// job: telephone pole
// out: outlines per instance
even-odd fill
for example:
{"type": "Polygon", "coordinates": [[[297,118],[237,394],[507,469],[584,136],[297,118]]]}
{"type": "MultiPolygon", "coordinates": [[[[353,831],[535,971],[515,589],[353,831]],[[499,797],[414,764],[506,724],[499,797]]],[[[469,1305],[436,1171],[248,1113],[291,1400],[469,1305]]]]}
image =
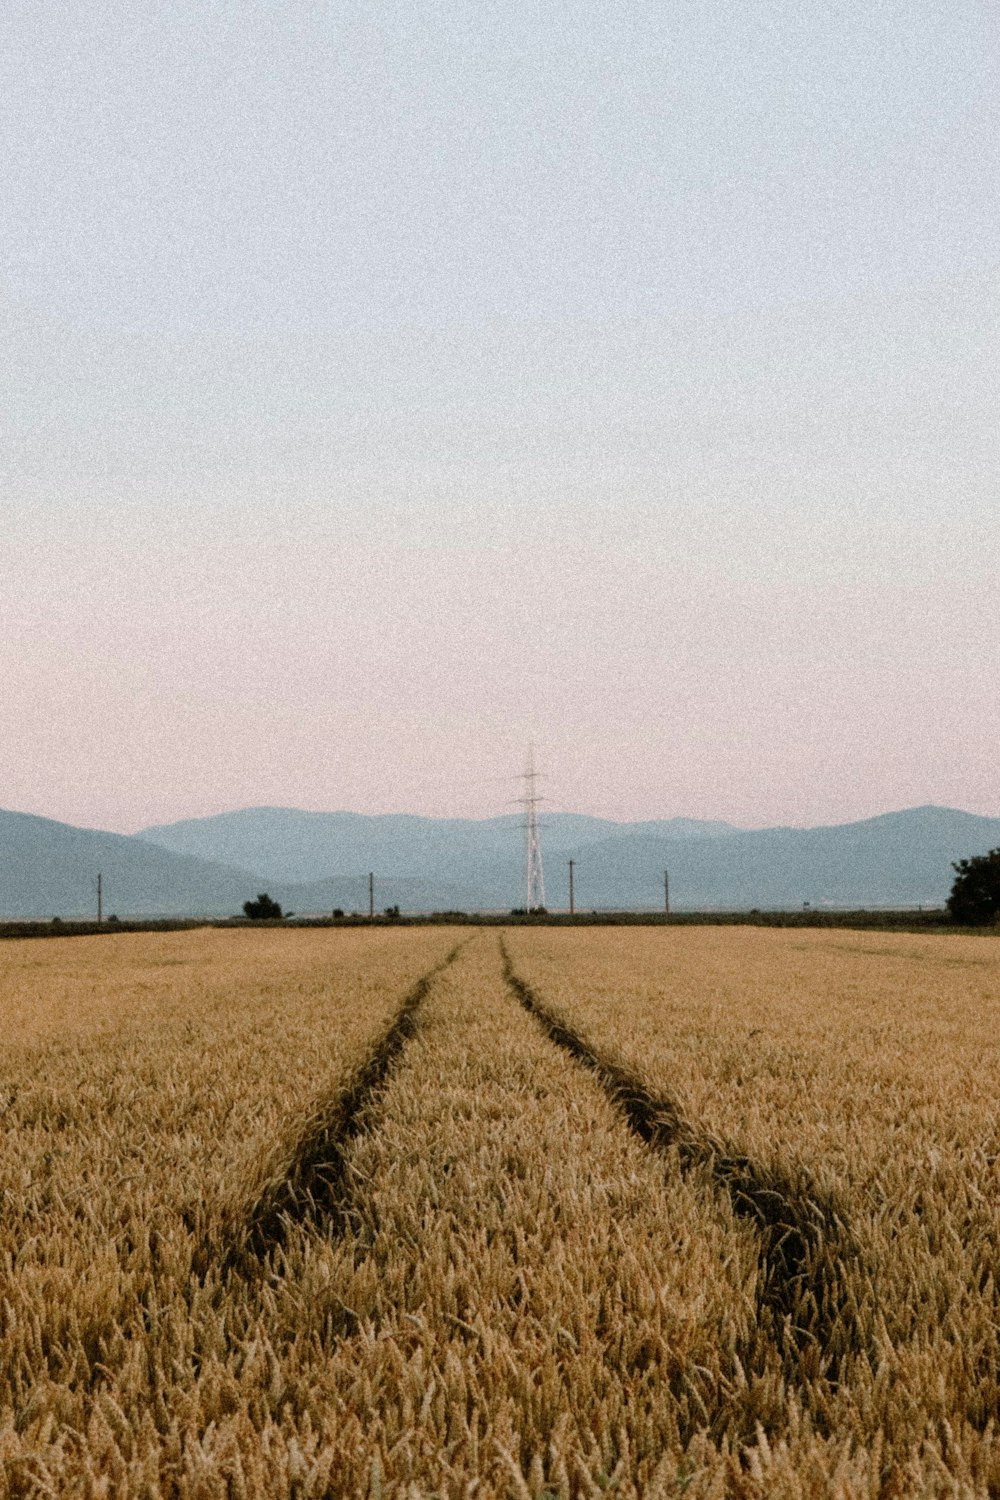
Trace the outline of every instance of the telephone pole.
{"type": "Polygon", "coordinates": [[[574,900],[574,869],[575,861],[571,858],[568,862],[569,876],[569,910],[571,917],[575,912],[574,900]]]}
{"type": "Polygon", "coordinates": [[[102,874],[98,871],[97,878],[97,923],[101,926],[103,919],[103,902],[102,879],[102,874]]]}
{"type": "Polygon", "coordinates": [[[369,915],[370,921],[374,922],[374,879],[373,872],[369,872],[369,915]]]}
{"type": "Polygon", "coordinates": [[[669,888],[669,875],[667,870],[664,870],[664,904],[665,914],[669,915],[670,911],[669,888]]]}

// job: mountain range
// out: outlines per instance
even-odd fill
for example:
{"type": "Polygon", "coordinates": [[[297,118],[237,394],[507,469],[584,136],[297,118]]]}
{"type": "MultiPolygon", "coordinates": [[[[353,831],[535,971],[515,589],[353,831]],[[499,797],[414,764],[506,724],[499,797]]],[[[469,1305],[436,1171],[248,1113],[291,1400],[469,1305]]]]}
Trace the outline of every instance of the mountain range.
{"type": "MultiPolygon", "coordinates": [[[[0,917],[80,917],[94,912],[96,873],[104,876],[105,912],[121,915],[233,915],[249,896],[264,890],[294,912],[367,911],[369,870],[375,874],[377,907],[398,905],[405,911],[505,909],[522,904],[522,838],[518,815],[476,820],[255,808],[149,828],[133,836],[83,829],[28,814],[0,811],[0,917]]],[[[940,905],[951,887],[951,861],[1000,846],[1000,820],[929,805],[830,827],[741,830],[725,823],[680,818],[624,823],[569,812],[546,817],[542,830],[549,907],[567,905],[567,863],[574,859],[577,910],[660,908],[664,870],[669,869],[672,904],[677,910],[768,908],[940,905]]]]}

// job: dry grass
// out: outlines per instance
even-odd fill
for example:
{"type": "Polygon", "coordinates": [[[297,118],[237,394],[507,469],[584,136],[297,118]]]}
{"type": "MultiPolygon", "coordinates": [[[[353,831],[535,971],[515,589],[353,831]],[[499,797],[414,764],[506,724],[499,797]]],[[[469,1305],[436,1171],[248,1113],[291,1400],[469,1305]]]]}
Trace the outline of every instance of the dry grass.
{"type": "Polygon", "coordinates": [[[297,1299],[306,1286],[318,1384],[308,1386],[309,1430],[329,1442],[330,1471],[345,1494],[365,1493],[375,1474],[384,1493],[510,1495],[640,1493],[685,1474],[685,1453],[721,1400],[745,1401],[745,1392],[730,1392],[735,1348],[750,1332],[755,1255],[752,1239],[711,1196],[654,1161],[623,1125],[599,1088],[540,1036],[537,1027],[511,1001],[500,972],[495,937],[478,937],[433,988],[419,1032],[380,1102],[379,1129],[363,1136],[353,1162],[363,1186],[351,1232],[337,1242],[303,1247],[303,1261],[282,1285],[272,1338],[303,1343],[297,1299]]]}
{"type": "Polygon", "coordinates": [[[62,1494],[129,1497],[516,1496],[876,1497],[1000,1495],[997,1263],[995,1053],[1000,964],[991,940],[721,929],[537,929],[507,932],[513,984],[494,933],[433,929],[291,933],[205,932],[7,944],[0,949],[5,1044],[0,1082],[6,1104],[0,1234],[0,1497],[62,1494]]]}
{"type": "Polygon", "coordinates": [[[1000,1037],[1000,952],[992,938],[922,937],[719,929],[592,933],[583,938],[551,929],[508,937],[515,969],[570,1030],[720,1143],[720,1150],[752,1159],[762,1172],[833,1202],[849,1232],[850,1252],[839,1254],[842,1303],[850,1319],[851,1345],[830,1398],[807,1373],[789,1381],[790,1401],[823,1415],[823,1426],[835,1446],[841,1436],[873,1454],[877,1494],[1000,1494],[1000,1456],[994,1431],[1000,1411],[1000,1304],[994,1279],[1000,1245],[996,1078],[1000,1037]]]}
{"type": "Polygon", "coordinates": [[[122,1466],[114,1450],[120,1440],[147,1451],[142,1470],[157,1478],[156,1447],[175,1447],[197,1406],[210,1352],[226,1346],[228,1310],[216,1287],[192,1278],[193,1258],[226,1208],[278,1172],[302,1125],[388,1022],[406,989],[451,945],[446,932],[305,934],[204,932],[5,944],[0,951],[5,1042],[0,1080],[5,1132],[0,1162],[0,1331],[4,1356],[0,1378],[0,1453],[10,1495],[106,1484],[122,1466]]]}

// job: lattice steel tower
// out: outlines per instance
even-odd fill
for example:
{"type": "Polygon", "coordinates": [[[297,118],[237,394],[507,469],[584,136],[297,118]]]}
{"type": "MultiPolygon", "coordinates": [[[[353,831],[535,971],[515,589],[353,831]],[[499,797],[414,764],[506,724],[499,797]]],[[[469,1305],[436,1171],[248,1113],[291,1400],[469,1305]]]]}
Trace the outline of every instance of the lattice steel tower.
{"type": "Polygon", "coordinates": [[[519,800],[525,808],[526,862],[526,908],[528,912],[534,909],[545,906],[544,876],[537,815],[538,805],[543,799],[537,794],[537,781],[539,773],[535,770],[533,746],[529,750],[526,770],[522,777],[525,783],[525,796],[519,800]]]}

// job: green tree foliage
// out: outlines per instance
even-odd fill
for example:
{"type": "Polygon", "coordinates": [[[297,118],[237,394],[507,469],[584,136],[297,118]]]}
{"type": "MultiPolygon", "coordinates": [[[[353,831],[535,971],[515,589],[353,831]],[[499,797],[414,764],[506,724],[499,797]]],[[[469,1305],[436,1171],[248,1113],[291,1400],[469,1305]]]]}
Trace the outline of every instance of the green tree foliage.
{"type": "Polygon", "coordinates": [[[246,916],[252,920],[280,920],[282,916],[282,909],[279,903],[273,901],[267,893],[258,893],[256,900],[249,900],[243,904],[243,910],[246,916]]]}
{"type": "Polygon", "coordinates": [[[1000,848],[995,848],[987,854],[960,860],[952,866],[957,874],[946,905],[952,920],[965,925],[985,925],[995,922],[1000,914],[1000,848]]]}

